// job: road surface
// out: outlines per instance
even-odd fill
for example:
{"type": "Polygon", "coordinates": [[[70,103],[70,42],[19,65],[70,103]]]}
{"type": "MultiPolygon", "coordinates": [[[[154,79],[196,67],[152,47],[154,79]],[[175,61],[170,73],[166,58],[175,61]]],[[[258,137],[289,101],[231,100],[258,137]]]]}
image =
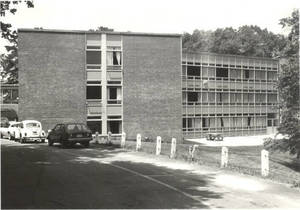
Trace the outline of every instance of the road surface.
{"type": "Polygon", "coordinates": [[[2,175],[1,190],[1,208],[40,208],[45,209],[76,208],[89,209],[146,208],[270,208],[300,208],[300,192],[285,186],[239,175],[231,175],[219,170],[208,170],[201,167],[159,156],[123,150],[114,146],[93,145],[89,148],[85,148],[78,145],[72,148],[64,149],[58,145],[51,147],[41,143],[32,143],[22,144],[6,140],[1,140],[1,171],[2,175]]]}

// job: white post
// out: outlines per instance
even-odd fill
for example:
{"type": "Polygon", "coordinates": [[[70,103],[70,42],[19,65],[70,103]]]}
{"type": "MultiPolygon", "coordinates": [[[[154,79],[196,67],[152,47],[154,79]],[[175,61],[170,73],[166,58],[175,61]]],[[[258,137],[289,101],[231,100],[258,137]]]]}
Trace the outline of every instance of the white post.
{"type": "Polygon", "coordinates": [[[126,137],[126,133],[124,132],[123,131],[121,138],[121,148],[124,148],[125,146],[126,137]]]}
{"type": "Polygon", "coordinates": [[[137,134],[136,143],[136,151],[140,150],[141,148],[141,134],[137,134]]]}
{"type": "Polygon", "coordinates": [[[228,148],[226,147],[222,147],[221,162],[221,168],[227,167],[228,163],[228,148]]]}
{"type": "Polygon", "coordinates": [[[266,150],[262,150],[261,153],[261,173],[263,177],[265,177],[269,175],[269,152],[266,150]]]}
{"type": "Polygon", "coordinates": [[[194,159],[194,155],[196,148],[200,145],[192,145],[194,146],[190,146],[189,149],[190,159],[193,160],[194,159]]]}
{"type": "Polygon", "coordinates": [[[156,155],[160,155],[161,151],[161,137],[159,136],[157,136],[156,152],[156,155]]]}
{"type": "Polygon", "coordinates": [[[95,143],[99,144],[100,142],[99,136],[99,132],[96,132],[95,135],[95,143]]]}
{"type": "Polygon", "coordinates": [[[170,158],[174,158],[176,153],[176,138],[172,138],[171,149],[171,153],[170,158]]]}
{"type": "Polygon", "coordinates": [[[111,144],[111,140],[112,134],[109,130],[107,138],[107,143],[110,144],[111,144]]]}

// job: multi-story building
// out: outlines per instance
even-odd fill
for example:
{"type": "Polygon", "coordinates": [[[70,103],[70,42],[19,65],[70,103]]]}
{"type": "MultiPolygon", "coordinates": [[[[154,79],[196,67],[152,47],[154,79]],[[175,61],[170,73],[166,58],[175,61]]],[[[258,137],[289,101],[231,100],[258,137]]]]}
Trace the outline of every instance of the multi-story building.
{"type": "Polygon", "coordinates": [[[126,131],[128,138],[135,138],[137,133],[154,139],[158,135],[167,140],[174,136],[178,139],[203,136],[208,132],[221,132],[227,135],[251,135],[266,133],[269,127],[276,126],[277,120],[276,109],[271,108],[277,103],[277,92],[273,85],[277,77],[278,61],[269,59],[253,58],[223,55],[216,55],[204,53],[198,54],[183,54],[181,46],[181,35],[175,34],[159,34],[124,32],[103,32],[25,29],[19,29],[19,116],[20,120],[32,118],[41,121],[45,129],[51,128],[54,124],[64,121],[73,121],[84,122],[95,132],[105,134],[109,131],[116,135],[126,131]]]}
{"type": "Polygon", "coordinates": [[[275,131],[278,121],[277,99],[278,95],[275,85],[279,66],[278,60],[263,58],[259,58],[203,53],[194,54],[192,53],[183,54],[182,60],[182,64],[183,128],[183,135],[186,137],[198,137],[206,135],[206,133],[222,133],[229,136],[246,135],[256,135],[276,132],[275,131]]]}
{"type": "Polygon", "coordinates": [[[154,139],[158,135],[165,139],[173,137],[182,138],[181,125],[182,119],[181,106],[181,35],[175,34],[166,34],[103,32],[49,30],[19,29],[19,116],[21,120],[32,118],[42,122],[44,129],[50,129],[57,123],[64,121],[71,121],[84,122],[95,132],[106,134],[110,131],[115,135],[125,131],[128,138],[136,138],[137,133],[154,139]]]}

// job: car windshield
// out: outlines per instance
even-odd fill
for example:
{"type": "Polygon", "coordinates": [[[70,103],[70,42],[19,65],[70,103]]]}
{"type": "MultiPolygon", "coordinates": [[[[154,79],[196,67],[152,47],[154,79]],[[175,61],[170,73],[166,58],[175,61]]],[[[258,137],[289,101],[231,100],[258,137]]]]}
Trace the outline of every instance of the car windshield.
{"type": "Polygon", "coordinates": [[[39,127],[41,126],[37,123],[27,123],[26,126],[28,128],[39,127]]]}
{"type": "Polygon", "coordinates": [[[67,126],[67,130],[73,132],[82,131],[86,131],[87,129],[87,127],[85,125],[81,124],[68,124],[67,126]]]}

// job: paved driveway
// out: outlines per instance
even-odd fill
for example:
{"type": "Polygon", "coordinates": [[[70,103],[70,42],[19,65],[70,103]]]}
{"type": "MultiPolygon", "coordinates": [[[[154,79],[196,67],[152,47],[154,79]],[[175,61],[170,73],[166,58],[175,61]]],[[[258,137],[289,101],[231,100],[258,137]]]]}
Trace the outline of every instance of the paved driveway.
{"type": "Polygon", "coordinates": [[[2,182],[1,189],[2,195],[1,208],[130,208],[296,208],[300,209],[300,192],[283,185],[270,182],[266,180],[212,169],[175,160],[171,160],[167,157],[153,155],[122,150],[113,146],[99,146],[93,145],[87,149],[79,145],[69,149],[63,149],[59,146],[49,147],[45,144],[21,144],[1,139],[1,162],[2,182]]]}

